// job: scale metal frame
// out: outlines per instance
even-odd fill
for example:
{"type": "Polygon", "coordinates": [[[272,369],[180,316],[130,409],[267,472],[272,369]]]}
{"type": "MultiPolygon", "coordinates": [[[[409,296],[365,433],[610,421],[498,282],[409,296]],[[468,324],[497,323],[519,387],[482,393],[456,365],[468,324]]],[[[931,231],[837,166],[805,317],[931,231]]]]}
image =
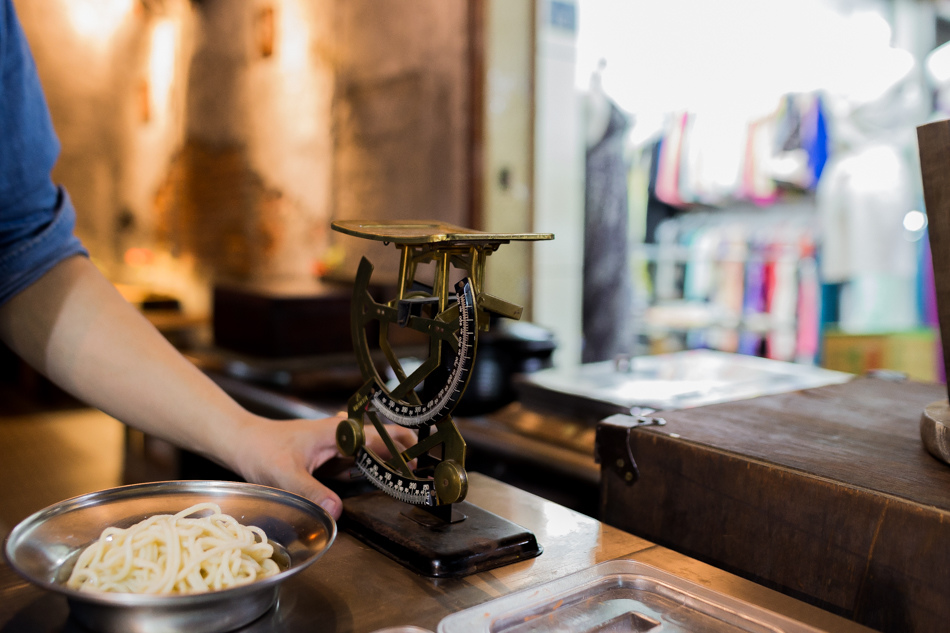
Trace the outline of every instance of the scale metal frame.
{"type": "Polygon", "coordinates": [[[374,547],[423,575],[457,577],[537,556],[543,551],[532,534],[519,526],[464,501],[469,486],[465,463],[466,444],[451,416],[473,373],[479,331],[487,331],[491,314],[519,320],[522,308],[483,291],[487,258],[503,244],[518,241],[552,240],[551,233],[489,233],[433,221],[336,221],[331,228],[351,236],[395,245],[401,253],[395,298],[378,303],[370,291],[373,265],[363,256],[356,275],[351,313],[351,328],[354,350],[365,382],[348,401],[347,418],[338,425],[336,440],[341,454],[354,458],[356,466],[377,491],[344,498],[343,527],[374,547]],[[391,327],[407,328],[428,337],[428,355],[417,368],[407,373],[390,342],[391,327]],[[387,421],[417,431],[418,442],[401,451],[387,431],[387,421]],[[369,419],[391,455],[385,460],[365,445],[364,426],[369,419]],[[378,336],[377,345],[396,379],[387,379],[378,371],[371,336],[378,336]],[[416,279],[421,266],[435,265],[431,286],[416,279]],[[452,285],[453,272],[463,277],[452,285]]]}

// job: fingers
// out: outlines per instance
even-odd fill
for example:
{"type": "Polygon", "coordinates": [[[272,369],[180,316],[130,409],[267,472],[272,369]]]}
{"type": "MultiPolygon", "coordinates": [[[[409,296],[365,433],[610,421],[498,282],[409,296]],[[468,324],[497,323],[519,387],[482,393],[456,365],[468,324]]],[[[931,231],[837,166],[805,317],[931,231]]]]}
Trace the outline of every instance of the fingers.
{"type": "Polygon", "coordinates": [[[325,509],[335,520],[342,513],[342,502],[336,494],[314,478],[311,473],[324,463],[338,455],[335,440],[335,428],[338,421],[334,419],[276,421],[258,417],[250,418],[240,432],[230,438],[233,448],[229,450],[233,456],[229,464],[233,470],[249,481],[282,489],[304,496],[325,509]]]}
{"type": "Polygon", "coordinates": [[[340,518],[342,511],[342,502],[338,495],[308,474],[304,474],[295,478],[289,484],[287,488],[290,491],[305,497],[316,503],[325,510],[336,520],[340,518]]]}
{"type": "MultiPolygon", "coordinates": [[[[400,452],[413,445],[419,440],[413,431],[397,425],[386,425],[386,431],[400,452]]],[[[366,444],[372,450],[383,455],[389,455],[389,450],[382,438],[374,427],[368,425],[364,427],[366,444]]]]}
{"type": "MultiPolygon", "coordinates": [[[[385,425],[386,430],[392,440],[396,443],[400,450],[404,450],[409,447],[417,443],[418,439],[416,432],[414,430],[390,423],[385,425]]],[[[385,444],[372,424],[368,423],[364,425],[365,439],[370,448],[377,451],[386,450],[385,444]]],[[[337,411],[333,418],[339,422],[348,417],[347,411],[337,411]]]]}

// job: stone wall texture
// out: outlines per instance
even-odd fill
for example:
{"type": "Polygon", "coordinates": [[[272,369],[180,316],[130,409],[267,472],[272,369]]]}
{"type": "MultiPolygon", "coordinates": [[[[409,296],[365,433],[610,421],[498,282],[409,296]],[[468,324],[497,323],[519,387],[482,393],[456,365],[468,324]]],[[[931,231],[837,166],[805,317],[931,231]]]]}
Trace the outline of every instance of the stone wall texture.
{"type": "Polygon", "coordinates": [[[311,277],[315,271],[334,269],[339,276],[350,276],[365,253],[383,270],[396,262],[396,251],[330,232],[332,219],[436,219],[465,225],[469,196],[469,3],[435,0],[15,0],[35,57],[63,150],[53,177],[70,191],[79,213],[77,231],[98,263],[114,280],[160,286],[200,309],[214,280],[284,281],[311,277]]]}

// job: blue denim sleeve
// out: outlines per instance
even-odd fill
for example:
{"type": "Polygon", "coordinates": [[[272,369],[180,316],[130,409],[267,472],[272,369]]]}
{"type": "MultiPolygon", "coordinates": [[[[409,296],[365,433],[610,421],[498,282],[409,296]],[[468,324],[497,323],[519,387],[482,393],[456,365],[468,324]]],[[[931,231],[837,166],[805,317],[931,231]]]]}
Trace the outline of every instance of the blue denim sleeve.
{"type": "Polygon", "coordinates": [[[0,305],[37,280],[62,260],[73,255],[87,253],[74,233],[75,211],[66,192],[53,184],[49,174],[59,154],[59,145],[29,47],[10,0],[0,0],[0,149],[0,305]]]}

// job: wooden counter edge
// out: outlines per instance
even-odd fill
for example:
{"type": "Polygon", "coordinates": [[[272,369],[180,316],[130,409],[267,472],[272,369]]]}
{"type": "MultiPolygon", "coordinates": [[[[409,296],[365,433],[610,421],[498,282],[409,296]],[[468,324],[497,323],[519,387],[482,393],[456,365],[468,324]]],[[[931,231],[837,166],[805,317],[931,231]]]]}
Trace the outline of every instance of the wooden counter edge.
{"type": "Polygon", "coordinates": [[[723,594],[752,604],[824,631],[839,633],[868,633],[874,630],[848,619],[786,595],[708,564],[702,562],[661,546],[654,546],[648,549],[636,552],[621,558],[648,564],[723,594]]]}

